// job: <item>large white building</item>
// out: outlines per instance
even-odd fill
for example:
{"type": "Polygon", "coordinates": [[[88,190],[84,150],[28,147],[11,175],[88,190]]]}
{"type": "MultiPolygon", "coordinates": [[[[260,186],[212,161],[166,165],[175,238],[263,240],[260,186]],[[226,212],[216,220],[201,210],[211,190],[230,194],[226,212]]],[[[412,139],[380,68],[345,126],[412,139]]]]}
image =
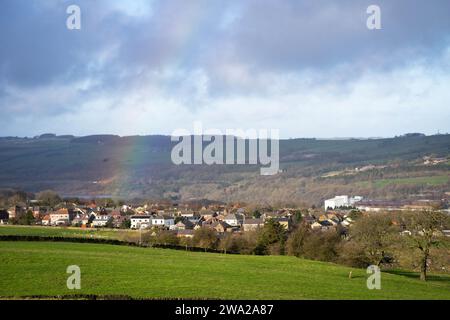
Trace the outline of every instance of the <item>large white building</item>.
{"type": "Polygon", "coordinates": [[[358,196],[350,197],[346,195],[341,195],[343,196],[335,196],[334,198],[325,200],[324,205],[326,211],[329,208],[333,209],[341,207],[345,207],[352,206],[357,202],[362,200],[364,198],[360,196],[358,196]]]}

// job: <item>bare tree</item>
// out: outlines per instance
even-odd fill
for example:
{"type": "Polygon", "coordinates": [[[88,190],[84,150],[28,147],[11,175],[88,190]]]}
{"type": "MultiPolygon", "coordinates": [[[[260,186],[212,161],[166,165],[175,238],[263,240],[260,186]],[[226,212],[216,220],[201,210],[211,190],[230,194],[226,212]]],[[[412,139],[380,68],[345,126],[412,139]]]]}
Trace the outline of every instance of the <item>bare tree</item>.
{"type": "Polygon", "coordinates": [[[388,257],[387,252],[392,243],[392,239],[395,234],[396,227],[393,223],[393,219],[392,215],[384,213],[375,213],[358,219],[350,229],[350,235],[351,241],[357,243],[364,254],[368,263],[380,266],[388,257]]]}
{"type": "Polygon", "coordinates": [[[420,212],[410,212],[404,215],[402,220],[405,229],[402,234],[408,245],[413,248],[419,250],[420,254],[420,259],[419,263],[420,267],[420,279],[426,282],[427,278],[428,264],[430,260],[430,249],[439,245],[445,241],[442,231],[450,225],[450,216],[444,213],[437,211],[424,211],[420,212]]]}

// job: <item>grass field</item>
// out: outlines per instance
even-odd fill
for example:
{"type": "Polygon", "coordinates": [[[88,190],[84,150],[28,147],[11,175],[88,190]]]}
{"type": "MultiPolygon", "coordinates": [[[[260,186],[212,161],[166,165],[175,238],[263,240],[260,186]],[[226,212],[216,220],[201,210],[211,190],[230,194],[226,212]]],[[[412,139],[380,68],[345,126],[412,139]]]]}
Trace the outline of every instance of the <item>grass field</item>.
{"type": "Polygon", "coordinates": [[[62,237],[73,237],[107,239],[120,239],[125,234],[138,236],[139,232],[131,230],[107,229],[83,229],[74,227],[62,228],[64,227],[33,226],[5,225],[0,227],[0,235],[10,235],[33,236],[62,237]]]}
{"type": "MultiPolygon", "coordinates": [[[[409,184],[412,185],[416,185],[420,184],[421,185],[436,186],[443,185],[447,184],[450,180],[450,175],[439,175],[437,176],[413,177],[409,178],[381,179],[375,180],[372,182],[374,187],[381,189],[389,185],[405,185],[409,184]]],[[[356,184],[362,186],[367,187],[372,183],[368,181],[364,181],[363,182],[359,182],[356,184]]]]}
{"type": "Polygon", "coordinates": [[[367,274],[364,270],[282,256],[253,256],[198,253],[161,249],[155,249],[92,244],[37,242],[0,242],[0,257],[2,273],[0,280],[0,297],[19,297],[39,295],[49,296],[77,294],[116,295],[126,295],[138,298],[208,298],[241,299],[450,299],[450,276],[435,276],[431,281],[424,283],[418,280],[415,275],[393,274],[383,273],[381,279],[382,290],[368,290],[366,286],[367,274]],[[71,291],[66,288],[66,268],[70,265],[78,265],[81,269],[81,290],[71,291]],[[352,269],[353,278],[349,280],[348,275],[352,269]]]}

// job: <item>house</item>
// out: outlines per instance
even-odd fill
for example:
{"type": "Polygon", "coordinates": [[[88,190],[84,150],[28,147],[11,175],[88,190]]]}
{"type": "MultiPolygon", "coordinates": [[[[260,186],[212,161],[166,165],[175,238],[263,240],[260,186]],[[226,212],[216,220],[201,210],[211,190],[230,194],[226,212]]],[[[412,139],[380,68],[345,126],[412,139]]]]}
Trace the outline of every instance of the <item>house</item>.
{"type": "Polygon", "coordinates": [[[225,222],[223,221],[216,221],[218,222],[214,222],[210,227],[216,231],[218,233],[220,233],[231,232],[233,227],[225,222]]]}
{"type": "Polygon", "coordinates": [[[341,223],[344,227],[347,227],[351,225],[353,221],[350,217],[346,217],[341,223]]]}
{"type": "Polygon", "coordinates": [[[327,230],[332,228],[333,227],[334,227],[333,223],[332,223],[328,220],[323,221],[319,222],[321,226],[322,231],[323,230],[327,230]]]}
{"type": "Polygon", "coordinates": [[[2,210],[4,209],[0,210],[0,224],[4,224],[8,223],[9,218],[9,214],[7,210],[2,210]]]}
{"type": "Polygon", "coordinates": [[[209,227],[213,224],[219,221],[217,217],[213,217],[205,218],[203,215],[202,217],[199,221],[198,225],[201,227],[209,227]]]}
{"type": "Polygon", "coordinates": [[[50,224],[53,225],[61,226],[62,225],[69,225],[70,221],[71,221],[69,213],[69,210],[65,208],[62,208],[49,214],[50,218],[50,224]]]}
{"type": "Polygon", "coordinates": [[[154,227],[164,227],[165,225],[165,220],[163,216],[158,216],[152,216],[151,221],[151,225],[154,227]]]}
{"type": "Polygon", "coordinates": [[[235,214],[228,214],[224,216],[223,221],[227,224],[231,226],[236,227],[240,226],[242,223],[242,219],[235,214]]]}
{"type": "Polygon", "coordinates": [[[118,228],[122,227],[122,226],[124,222],[129,220],[129,217],[127,216],[117,215],[113,215],[112,217],[113,219],[112,223],[114,228],[118,228]]]}
{"type": "Polygon", "coordinates": [[[213,211],[208,209],[202,208],[204,209],[200,210],[200,214],[205,220],[209,220],[208,219],[218,216],[216,215],[218,214],[213,211]]]}
{"type": "Polygon", "coordinates": [[[41,210],[39,206],[34,206],[32,209],[33,216],[35,219],[39,219],[41,215],[41,210]]]}
{"type": "Polygon", "coordinates": [[[9,215],[9,219],[18,219],[26,213],[26,210],[21,206],[13,206],[7,210],[9,215]]]}
{"type": "Polygon", "coordinates": [[[265,221],[269,219],[277,218],[281,216],[276,212],[266,212],[264,213],[263,213],[262,217],[264,220],[265,221]]]}
{"type": "Polygon", "coordinates": [[[187,218],[192,217],[196,216],[195,215],[194,211],[190,210],[182,210],[184,211],[179,211],[178,214],[179,216],[187,218]]]}
{"type": "Polygon", "coordinates": [[[201,217],[196,215],[195,215],[191,217],[187,217],[187,220],[191,222],[191,223],[195,225],[196,224],[200,221],[201,217]]]}
{"type": "Polygon", "coordinates": [[[246,231],[254,231],[259,229],[260,228],[264,227],[264,223],[262,219],[245,219],[244,223],[243,224],[243,230],[246,231]]]}
{"type": "Polygon", "coordinates": [[[112,221],[112,216],[102,214],[104,215],[95,215],[95,219],[92,222],[92,226],[95,227],[106,227],[109,222],[112,221]]]}
{"type": "Polygon", "coordinates": [[[41,222],[41,223],[43,226],[47,226],[51,225],[51,219],[49,214],[48,214],[44,216],[41,222]]]}
{"type": "Polygon", "coordinates": [[[302,221],[306,222],[307,224],[312,225],[315,221],[316,223],[316,221],[315,217],[308,214],[302,217],[302,221]]]}
{"type": "Polygon", "coordinates": [[[175,224],[175,220],[174,217],[166,215],[163,216],[164,220],[164,225],[165,227],[171,229],[169,228],[175,224]]]}
{"type": "Polygon", "coordinates": [[[179,221],[177,224],[174,225],[172,229],[177,230],[192,230],[194,228],[194,224],[189,220],[187,219],[179,221]]]}
{"type": "Polygon", "coordinates": [[[273,219],[276,221],[287,230],[290,230],[291,226],[291,219],[289,218],[281,217],[283,218],[279,218],[273,219]]]}
{"type": "Polygon", "coordinates": [[[322,224],[316,221],[315,222],[311,224],[311,229],[315,230],[320,229],[322,228],[322,224]]]}
{"type": "Polygon", "coordinates": [[[76,215],[74,219],[73,219],[71,223],[73,227],[74,226],[81,226],[82,224],[81,215],[76,215]]]}
{"type": "Polygon", "coordinates": [[[136,216],[131,216],[131,229],[144,229],[149,228],[152,224],[152,220],[151,220],[153,217],[149,215],[134,215],[136,216]]]}

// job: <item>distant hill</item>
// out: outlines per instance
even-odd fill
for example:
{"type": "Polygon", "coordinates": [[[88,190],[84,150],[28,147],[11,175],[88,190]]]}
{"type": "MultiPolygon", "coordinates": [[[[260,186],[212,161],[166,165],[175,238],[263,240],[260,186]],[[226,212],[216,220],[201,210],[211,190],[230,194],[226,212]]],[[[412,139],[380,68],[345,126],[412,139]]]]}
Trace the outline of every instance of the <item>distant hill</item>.
{"type": "Polygon", "coordinates": [[[294,139],[280,140],[280,174],[273,176],[260,176],[259,166],[251,165],[173,165],[170,156],[173,145],[169,136],[135,136],[123,137],[112,135],[100,135],[81,137],[44,135],[38,138],[0,138],[0,188],[16,188],[32,192],[48,189],[53,189],[65,195],[78,196],[100,195],[127,198],[168,198],[185,200],[204,198],[213,200],[278,203],[297,203],[320,204],[323,199],[336,194],[359,194],[372,197],[389,199],[419,194],[439,194],[449,190],[449,161],[431,165],[424,165],[422,157],[427,156],[439,158],[448,157],[450,153],[450,135],[437,135],[433,136],[413,135],[384,139],[359,139],[337,140],[294,139]]]}

